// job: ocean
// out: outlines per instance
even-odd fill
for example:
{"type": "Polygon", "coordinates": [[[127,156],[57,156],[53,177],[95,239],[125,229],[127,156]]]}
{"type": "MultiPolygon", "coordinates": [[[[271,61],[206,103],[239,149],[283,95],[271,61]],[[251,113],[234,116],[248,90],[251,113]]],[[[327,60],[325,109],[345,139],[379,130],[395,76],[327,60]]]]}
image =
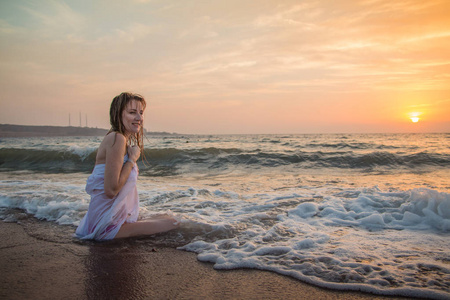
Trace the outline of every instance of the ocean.
{"type": "MultiPolygon", "coordinates": [[[[440,299],[450,299],[450,134],[312,134],[308,135],[182,135],[150,136],[145,142],[145,163],[139,162],[140,173],[138,183],[140,202],[140,220],[169,211],[181,217],[182,223],[179,230],[140,240],[151,245],[169,245],[197,253],[200,261],[213,263],[216,269],[250,268],[275,272],[315,285],[332,289],[365,291],[377,294],[440,299]]],[[[5,222],[20,222],[34,237],[60,243],[82,243],[73,236],[76,227],[87,210],[90,200],[84,190],[86,180],[94,166],[96,150],[103,137],[41,137],[37,138],[0,138],[0,217],[5,222]]]]}

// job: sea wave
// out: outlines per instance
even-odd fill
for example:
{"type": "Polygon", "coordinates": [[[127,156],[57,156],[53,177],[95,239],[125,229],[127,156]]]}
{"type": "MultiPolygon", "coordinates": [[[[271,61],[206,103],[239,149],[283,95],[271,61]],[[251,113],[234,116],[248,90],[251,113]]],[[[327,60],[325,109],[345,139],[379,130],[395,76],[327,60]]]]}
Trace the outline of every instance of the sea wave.
{"type": "MultiPolygon", "coordinates": [[[[143,175],[151,176],[168,175],[187,172],[206,171],[210,170],[218,171],[238,168],[242,168],[247,170],[285,166],[290,166],[294,168],[329,168],[379,170],[379,168],[392,169],[400,167],[413,170],[418,167],[445,167],[450,166],[450,154],[419,152],[414,153],[378,151],[359,153],[352,151],[291,151],[269,152],[258,149],[251,151],[234,148],[224,148],[208,147],[210,148],[188,149],[165,148],[145,149],[145,156],[146,166],[140,162],[140,167],[145,171],[143,175]]],[[[79,172],[90,172],[95,164],[96,149],[91,147],[86,148],[78,147],[71,147],[66,150],[11,149],[13,148],[0,149],[0,168],[8,170],[30,170],[56,173],[79,172]]]]}
{"type": "Polygon", "coordinates": [[[45,172],[56,173],[84,172],[92,170],[95,163],[95,159],[96,151],[91,151],[90,153],[82,152],[78,149],[68,150],[70,151],[54,150],[15,149],[9,148],[5,149],[0,149],[0,168],[4,170],[28,170],[45,172]]]}
{"type": "Polygon", "coordinates": [[[305,146],[305,147],[312,148],[325,148],[346,149],[356,149],[360,150],[365,149],[376,149],[380,150],[389,149],[398,149],[402,148],[401,146],[387,145],[382,145],[373,143],[353,142],[343,143],[345,142],[327,143],[319,142],[321,143],[310,143],[305,146]]]}

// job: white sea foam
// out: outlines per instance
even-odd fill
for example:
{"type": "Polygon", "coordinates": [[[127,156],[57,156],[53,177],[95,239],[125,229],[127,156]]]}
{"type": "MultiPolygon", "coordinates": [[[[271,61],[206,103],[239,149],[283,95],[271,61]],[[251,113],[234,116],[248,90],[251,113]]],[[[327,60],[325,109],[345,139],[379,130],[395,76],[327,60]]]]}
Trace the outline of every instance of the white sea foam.
{"type": "MultiPolygon", "coordinates": [[[[33,216],[39,219],[50,221],[54,221],[61,225],[77,225],[88,208],[88,198],[84,191],[84,185],[76,185],[72,183],[64,182],[54,182],[46,180],[36,180],[16,181],[4,180],[0,182],[0,208],[9,208],[20,209],[33,216]]],[[[3,212],[0,217],[14,220],[14,217],[7,215],[3,212]]]]}
{"type": "Polygon", "coordinates": [[[354,195],[359,194],[356,199],[333,195],[324,195],[323,200],[315,202],[308,198],[280,195],[264,201],[273,205],[250,204],[246,201],[232,203],[228,202],[228,209],[222,211],[219,218],[215,212],[215,219],[236,229],[237,233],[232,237],[209,242],[197,240],[179,249],[196,252],[199,260],[214,263],[215,269],[251,268],[268,270],[291,276],[324,287],[360,290],[382,294],[395,294],[407,296],[442,298],[449,297],[450,270],[447,265],[450,260],[449,250],[448,206],[450,202],[449,194],[423,189],[414,190],[401,193],[385,193],[374,190],[347,190],[340,194],[354,195]],[[280,206],[286,205],[285,200],[295,198],[299,203],[292,208],[279,210],[280,206]],[[249,214],[256,205],[258,214],[249,214]],[[236,216],[240,216],[240,220],[236,223],[236,216]]]}
{"type": "Polygon", "coordinates": [[[82,160],[84,160],[90,155],[97,150],[98,146],[87,146],[71,145],[68,149],[68,151],[79,156],[82,160]]]}

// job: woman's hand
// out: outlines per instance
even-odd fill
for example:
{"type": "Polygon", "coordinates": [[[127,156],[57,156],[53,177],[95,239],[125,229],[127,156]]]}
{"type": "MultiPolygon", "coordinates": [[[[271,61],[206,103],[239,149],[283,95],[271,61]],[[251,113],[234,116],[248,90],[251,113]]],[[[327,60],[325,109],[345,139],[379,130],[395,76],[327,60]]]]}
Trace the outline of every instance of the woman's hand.
{"type": "Polygon", "coordinates": [[[135,162],[139,159],[140,155],[140,148],[138,146],[134,145],[135,146],[127,146],[127,150],[128,158],[134,162],[135,162]]]}

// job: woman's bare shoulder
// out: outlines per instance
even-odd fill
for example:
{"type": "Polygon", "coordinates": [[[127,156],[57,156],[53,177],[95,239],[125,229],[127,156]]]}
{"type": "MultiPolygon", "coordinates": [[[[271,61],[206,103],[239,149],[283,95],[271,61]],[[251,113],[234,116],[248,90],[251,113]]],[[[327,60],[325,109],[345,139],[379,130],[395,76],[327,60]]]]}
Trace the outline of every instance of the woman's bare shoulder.
{"type": "Polygon", "coordinates": [[[126,137],[120,133],[116,132],[111,132],[106,135],[101,144],[101,146],[110,148],[111,147],[117,146],[122,147],[126,145],[126,137]]]}
{"type": "Polygon", "coordinates": [[[126,140],[125,136],[119,133],[115,132],[110,132],[105,136],[98,149],[97,155],[96,158],[96,164],[101,164],[106,162],[106,153],[110,150],[117,149],[117,151],[121,152],[120,149],[126,149],[126,140]]]}

